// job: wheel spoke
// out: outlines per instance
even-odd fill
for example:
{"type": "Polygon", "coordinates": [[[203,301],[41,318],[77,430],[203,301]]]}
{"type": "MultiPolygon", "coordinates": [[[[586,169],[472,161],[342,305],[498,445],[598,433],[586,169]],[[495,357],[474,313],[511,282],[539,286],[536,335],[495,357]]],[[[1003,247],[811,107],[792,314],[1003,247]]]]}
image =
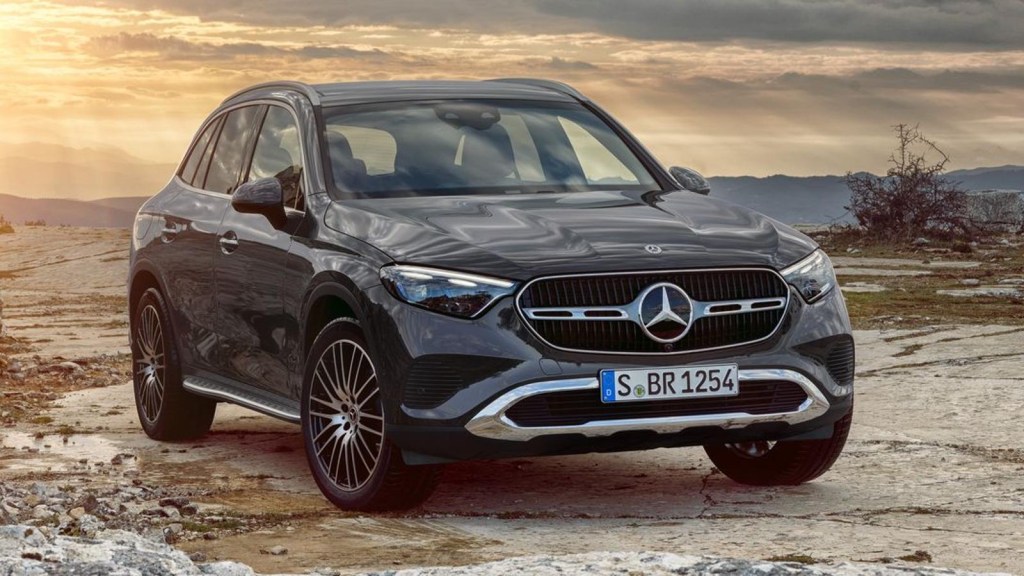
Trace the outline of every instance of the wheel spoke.
{"type": "Polygon", "coordinates": [[[313,440],[314,446],[318,443],[325,434],[330,431],[333,433],[332,429],[338,426],[333,422],[325,425],[323,429],[315,436],[313,440]]]}
{"type": "Polygon", "coordinates": [[[379,437],[383,437],[383,432],[374,429],[361,423],[358,426],[359,429],[369,432],[379,437]]]}
{"type": "Polygon", "coordinates": [[[378,392],[378,388],[373,388],[368,396],[363,400],[358,403],[358,409],[362,409],[364,405],[372,399],[377,396],[378,392]]]}
{"type": "Polygon", "coordinates": [[[311,399],[319,403],[324,406],[337,410],[338,408],[335,402],[328,402],[318,397],[312,396],[311,399]]]}
{"type": "Polygon", "coordinates": [[[311,443],[320,464],[318,468],[339,489],[346,491],[358,490],[374,476],[384,444],[384,421],[378,388],[375,384],[376,374],[372,360],[360,344],[351,340],[339,339],[324,349],[317,361],[306,406],[308,432],[312,437],[311,443]]]}

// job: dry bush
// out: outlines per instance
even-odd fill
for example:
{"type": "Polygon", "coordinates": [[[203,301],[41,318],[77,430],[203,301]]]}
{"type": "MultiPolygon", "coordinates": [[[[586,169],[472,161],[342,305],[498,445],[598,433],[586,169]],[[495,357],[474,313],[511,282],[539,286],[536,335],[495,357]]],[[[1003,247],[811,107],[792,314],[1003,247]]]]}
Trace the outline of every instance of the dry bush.
{"type": "Polygon", "coordinates": [[[881,238],[893,240],[906,240],[921,236],[958,237],[969,237],[971,229],[967,215],[966,198],[958,183],[950,181],[943,177],[944,170],[949,161],[949,157],[915,127],[901,124],[894,127],[898,142],[896,149],[889,158],[890,168],[883,177],[862,173],[847,173],[845,180],[852,193],[849,208],[861,226],[881,238]],[[929,156],[938,159],[929,161],[929,156]]]}
{"type": "Polygon", "coordinates": [[[15,231],[13,227],[9,221],[2,215],[0,215],[0,234],[5,234],[14,233],[15,231]]]}

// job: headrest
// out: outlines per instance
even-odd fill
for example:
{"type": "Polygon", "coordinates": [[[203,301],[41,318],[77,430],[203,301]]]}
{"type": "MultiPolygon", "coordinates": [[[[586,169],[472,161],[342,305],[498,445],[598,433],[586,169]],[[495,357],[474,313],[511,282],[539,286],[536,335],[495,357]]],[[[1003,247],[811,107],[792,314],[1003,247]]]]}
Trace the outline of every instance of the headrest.
{"type": "Polygon", "coordinates": [[[468,178],[469,183],[486,184],[499,182],[503,179],[512,175],[515,171],[515,161],[512,144],[506,130],[496,123],[486,130],[466,129],[462,153],[462,167],[468,178]]]}

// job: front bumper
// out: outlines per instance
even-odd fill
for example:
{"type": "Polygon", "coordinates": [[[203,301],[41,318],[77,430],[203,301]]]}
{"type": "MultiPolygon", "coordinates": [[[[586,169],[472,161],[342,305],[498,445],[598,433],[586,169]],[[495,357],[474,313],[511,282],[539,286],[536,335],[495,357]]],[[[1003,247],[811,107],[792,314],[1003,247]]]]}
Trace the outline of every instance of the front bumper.
{"type": "Polygon", "coordinates": [[[621,432],[635,430],[648,430],[660,434],[678,432],[689,428],[719,427],[725,430],[743,428],[756,424],[780,422],[792,425],[812,420],[826,413],[830,406],[828,400],[809,379],[795,371],[776,369],[741,370],[738,377],[741,384],[759,381],[788,381],[798,384],[807,395],[807,399],[794,410],[764,414],[753,414],[742,412],[726,412],[684,416],[599,420],[593,420],[582,424],[561,426],[521,426],[507,416],[506,412],[517,403],[531,396],[574,390],[593,390],[596,397],[599,386],[598,378],[543,381],[514,388],[489,404],[475,415],[465,426],[466,430],[476,436],[498,440],[527,441],[537,437],[565,434],[580,434],[587,437],[608,436],[621,432]]]}
{"type": "Polygon", "coordinates": [[[852,384],[835,380],[818,350],[838,338],[848,339],[851,331],[843,299],[837,290],[813,305],[806,305],[795,293],[779,330],[768,340],[752,345],[723,350],[651,356],[615,356],[562,351],[551,348],[535,337],[522,321],[510,298],[504,299],[480,319],[462,320],[419,309],[395,300],[382,286],[367,291],[371,315],[364,327],[377,357],[383,359],[379,373],[391,437],[413,463],[438,458],[455,460],[625,450],[757,440],[781,440],[794,437],[829,437],[833,424],[852,409],[852,384]],[[794,409],[767,413],[723,412],[698,415],[597,420],[568,426],[521,426],[505,413],[518,402],[538,394],[593,389],[596,398],[600,369],[719,364],[725,361],[740,365],[740,384],[769,380],[795,383],[806,393],[806,400],[794,409]],[[430,396],[438,402],[425,405],[418,393],[441,390],[446,385],[452,389],[430,396]],[[430,379],[430,373],[455,373],[460,371],[465,377],[455,386],[455,377],[430,379]]]}

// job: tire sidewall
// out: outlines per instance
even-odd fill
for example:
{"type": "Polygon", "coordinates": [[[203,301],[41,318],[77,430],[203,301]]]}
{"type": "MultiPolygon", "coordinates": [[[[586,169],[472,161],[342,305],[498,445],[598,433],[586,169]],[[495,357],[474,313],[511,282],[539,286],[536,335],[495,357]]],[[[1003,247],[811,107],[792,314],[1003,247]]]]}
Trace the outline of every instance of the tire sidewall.
{"type": "Polygon", "coordinates": [[[155,288],[149,288],[140,298],[133,315],[131,328],[133,337],[131,343],[132,358],[133,388],[137,413],[141,424],[145,432],[152,437],[161,437],[168,424],[167,404],[169,395],[175,394],[181,387],[181,378],[180,365],[172,326],[164,298],[155,288]],[[154,308],[159,319],[164,351],[164,368],[163,397],[156,418],[151,421],[147,419],[141,405],[140,393],[141,389],[140,375],[137,366],[137,357],[139,353],[139,342],[135,331],[140,324],[142,312],[150,305],[154,308]]]}
{"type": "Polygon", "coordinates": [[[384,437],[379,460],[371,478],[357,490],[346,491],[335,485],[328,474],[323,468],[315,448],[311,431],[310,398],[313,375],[320,357],[329,346],[340,340],[349,340],[355,342],[365,350],[371,361],[378,376],[377,383],[379,388],[379,364],[369,348],[358,322],[352,319],[345,318],[335,320],[327,324],[316,337],[307,358],[304,370],[301,400],[301,423],[305,450],[309,466],[315,480],[322,493],[336,506],[346,509],[356,509],[365,508],[379,491],[386,478],[386,471],[390,467],[393,458],[401,458],[387,436],[387,414],[384,413],[384,437]]]}

